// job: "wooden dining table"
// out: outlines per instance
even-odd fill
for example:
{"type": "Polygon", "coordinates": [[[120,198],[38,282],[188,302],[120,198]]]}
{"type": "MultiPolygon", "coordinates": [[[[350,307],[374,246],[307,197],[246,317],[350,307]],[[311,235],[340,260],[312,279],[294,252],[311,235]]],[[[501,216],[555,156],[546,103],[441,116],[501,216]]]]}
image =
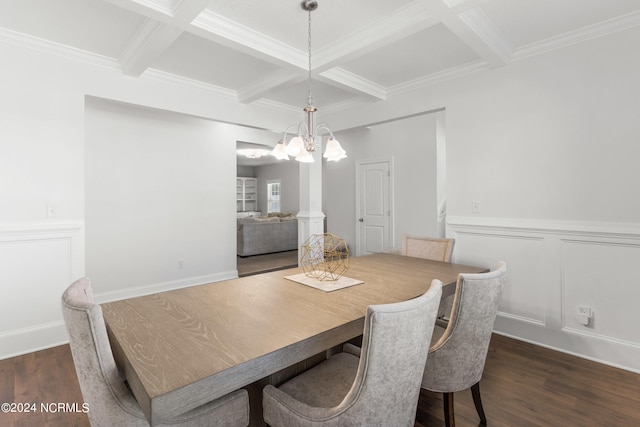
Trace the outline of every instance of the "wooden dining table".
{"type": "MultiPolygon", "coordinates": [[[[151,425],[155,425],[220,397],[235,390],[255,384],[284,369],[298,364],[362,334],[367,306],[408,300],[425,293],[434,278],[441,280],[446,287],[454,285],[459,273],[487,272],[487,268],[433,261],[387,253],[381,253],[351,258],[344,277],[364,281],[360,284],[329,292],[292,281],[285,277],[304,272],[300,267],[174,290],[102,304],[103,313],[116,363],[124,374],[132,391],[151,425]]],[[[257,414],[252,400],[252,419],[256,419],[262,414],[257,414]]]]}

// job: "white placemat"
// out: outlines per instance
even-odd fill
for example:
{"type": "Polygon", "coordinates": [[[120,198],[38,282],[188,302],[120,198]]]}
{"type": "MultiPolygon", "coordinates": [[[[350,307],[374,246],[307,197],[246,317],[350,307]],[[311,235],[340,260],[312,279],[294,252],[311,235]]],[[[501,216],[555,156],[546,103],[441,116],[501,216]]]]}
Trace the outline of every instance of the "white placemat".
{"type": "Polygon", "coordinates": [[[350,278],[343,276],[335,281],[327,280],[323,281],[313,278],[307,276],[303,273],[285,277],[286,279],[327,292],[329,292],[360,284],[364,283],[364,281],[350,278]]]}

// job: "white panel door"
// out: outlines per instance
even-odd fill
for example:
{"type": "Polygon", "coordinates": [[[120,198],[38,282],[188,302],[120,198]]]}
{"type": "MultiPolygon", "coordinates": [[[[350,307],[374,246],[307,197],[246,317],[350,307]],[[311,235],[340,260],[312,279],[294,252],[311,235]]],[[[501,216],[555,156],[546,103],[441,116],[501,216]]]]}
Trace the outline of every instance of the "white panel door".
{"type": "Polygon", "coordinates": [[[361,163],[357,165],[357,191],[358,197],[357,208],[358,226],[357,224],[358,240],[357,256],[373,253],[382,252],[388,249],[390,245],[390,217],[391,213],[390,200],[390,161],[370,163],[361,163]]]}

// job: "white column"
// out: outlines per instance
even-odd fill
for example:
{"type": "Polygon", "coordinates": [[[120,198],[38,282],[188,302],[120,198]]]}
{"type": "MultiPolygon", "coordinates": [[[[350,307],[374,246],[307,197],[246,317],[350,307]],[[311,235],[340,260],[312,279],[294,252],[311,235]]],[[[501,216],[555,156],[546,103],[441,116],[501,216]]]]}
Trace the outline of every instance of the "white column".
{"type": "MultiPolygon", "coordinates": [[[[322,211],[322,151],[318,149],[312,153],[315,161],[312,163],[300,163],[299,168],[299,178],[300,182],[299,189],[299,212],[297,216],[298,220],[298,249],[312,234],[320,234],[324,233],[324,219],[325,215],[322,211]]],[[[299,251],[300,258],[302,251],[299,251]]]]}

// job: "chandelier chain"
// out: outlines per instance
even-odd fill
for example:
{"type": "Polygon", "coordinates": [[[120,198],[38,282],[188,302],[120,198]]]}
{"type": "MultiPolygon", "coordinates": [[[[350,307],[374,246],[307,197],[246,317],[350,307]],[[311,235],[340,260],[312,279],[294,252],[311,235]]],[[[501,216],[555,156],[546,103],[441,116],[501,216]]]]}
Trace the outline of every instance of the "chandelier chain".
{"type": "Polygon", "coordinates": [[[307,102],[309,106],[313,106],[312,91],[312,82],[311,71],[312,67],[311,60],[311,8],[308,11],[308,98],[307,102]]]}

